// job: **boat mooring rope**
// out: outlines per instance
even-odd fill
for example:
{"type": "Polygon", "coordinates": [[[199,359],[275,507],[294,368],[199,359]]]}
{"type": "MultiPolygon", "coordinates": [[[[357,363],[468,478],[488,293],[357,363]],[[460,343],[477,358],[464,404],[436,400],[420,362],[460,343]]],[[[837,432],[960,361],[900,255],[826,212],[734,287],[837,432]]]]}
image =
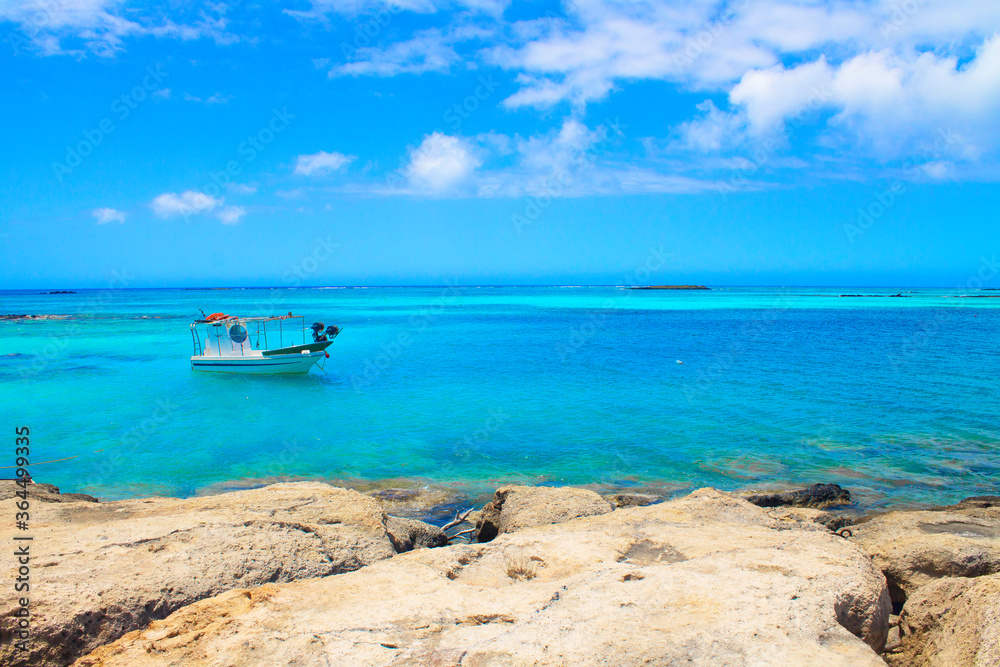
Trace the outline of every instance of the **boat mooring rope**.
{"type": "Polygon", "coordinates": [[[82,455],[77,455],[75,456],[67,457],[59,459],[47,461],[30,463],[24,466],[0,466],[0,469],[9,469],[34,466],[63,461],[69,460],[77,458],[82,455]]]}

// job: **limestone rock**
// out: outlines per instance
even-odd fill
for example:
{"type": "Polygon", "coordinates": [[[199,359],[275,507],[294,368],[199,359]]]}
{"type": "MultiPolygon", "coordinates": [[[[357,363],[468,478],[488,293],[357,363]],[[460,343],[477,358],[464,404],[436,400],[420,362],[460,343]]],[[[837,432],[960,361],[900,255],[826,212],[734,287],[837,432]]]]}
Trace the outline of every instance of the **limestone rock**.
{"type": "Polygon", "coordinates": [[[1000,507],[1000,496],[975,496],[964,499],[955,505],[942,508],[948,510],[987,509],[988,508],[1000,507]]]}
{"type": "MultiPolygon", "coordinates": [[[[59,488],[51,484],[39,483],[30,483],[24,489],[28,495],[30,503],[36,501],[49,503],[54,502],[98,502],[97,498],[86,494],[76,493],[60,493],[59,488]]],[[[15,480],[0,480],[0,501],[16,498],[16,493],[22,489],[15,480]]]]}
{"type": "Polygon", "coordinates": [[[499,534],[508,533],[528,527],[557,523],[580,517],[598,515],[613,511],[612,505],[593,491],[570,487],[536,487],[511,485],[500,488],[495,493],[494,499],[483,508],[478,517],[476,525],[478,542],[486,542],[493,539],[499,534]]]}
{"type": "Polygon", "coordinates": [[[809,488],[779,493],[747,495],[746,500],[761,507],[773,507],[784,506],[805,507],[823,509],[833,506],[845,505],[851,502],[850,492],[836,484],[814,484],[809,488]]]}
{"type": "MultiPolygon", "coordinates": [[[[373,500],[359,493],[318,483],[303,482],[186,500],[161,498],[100,503],[39,503],[31,505],[31,566],[32,652],[15,654],[8,642],[0,646],[0,665],[40,667],[67,664],[97,647],[193,602],[233,589],[349,571],[396,554],[385,527],[383,509],[373,500]]],[[[0,620],[6,627],[17,602],[10,594],[0,596],[0,620]]],[[[0,524],[0,543],[12,545],[13,526],[0,524]]],[[[6,558],[0,577],[13,582],[13,559],[6,558]]],[[[13,499],[0,502],[2,515],[14,517],[13,499]]]]}
{"type": "Polygon", "coordinates": [[[915,591],[907,601],[900,618],[900,625],[903,632],[900,649],[886,654],[887,662],[895,667],[918,667],[934,665],[946,665],[950,667],[991,667],[1000,664],[1000,574],[975,578],[946,578],[935,581],[915,591]]]}
{"type": "Polygon", "coordinates": [[[702,490],[682,499],[518,530],[486,543],[416,550],[347,574],[227,593],[186,607],[79,660],[76,667],[272,665],[614,665],[624,667],[655,664],[881,666],[880,650],[886,638],[890,608],[883,577],[851,543],[816,526],[781,527],[761,509],[715,490],[702,490]]]}
{"type": "Polygon", "coordinates": [[[359,490],[374,498],[381,503],[388,513],[398,516],[404,516],[410,518],[427,515],[443,507],[450,508],[456,506],[466,498],[459,491],[452,487],[427,484],[416,484],[416,485],[370,488],[359,488],[359,490]]]}
{"type": "Polygon", "coordinates": [[[1000,511],[996,508],[969,508],[961,511],[906,511],[890,512],[851,527],[854,542],[869,555],[886,576],[893,601],[900,604],[917,588],[941,577],[974,577],[1000,572],[1000,511]]]}
{"type": "Polygon", "coordinates": [[[856,523],[856,517],[833,513],[826,511],[803,507],[789,506],[785,507],[767,508],[767,514],[773,518],[789,521],[790,520],[809,522],[821,525],[832,532],[837,532],[856,523]]]}
{"type": "Polygon", "coordinates": [[[664,499],[658,496],[646,494],[630,493],[618,493],[605,498],[616,508],[630,507],[637,506],[645,506],[659,502],[664,499]]]}
{"type": "Polygon", "coordinates": [[[446,545],[449,537],[441,528],[418,520],[398,517],[388,516],[386,520],[386,530],[395,549],[399,553],[422,547],[438,547],[446,545]]]}

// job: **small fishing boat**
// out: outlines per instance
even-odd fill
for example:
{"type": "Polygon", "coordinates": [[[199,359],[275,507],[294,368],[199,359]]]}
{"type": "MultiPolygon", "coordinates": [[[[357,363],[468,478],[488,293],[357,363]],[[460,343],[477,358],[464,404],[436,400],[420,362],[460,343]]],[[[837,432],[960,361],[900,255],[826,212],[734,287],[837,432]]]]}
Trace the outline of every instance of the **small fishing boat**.
{"type": "Polygon", "coordinates": [[[190,325],[194,350],[191,360],[192,370],[213,372],[263,374],[306,374],[318,361],[330,357],[326,350],[341,331],[337,326],[324,327],[319,321],[306,328],[303,316],[246,317],[232,316],[220,312],[205,316],[202,311],[203,319],[196,320],[190,325]],[[312,331],[312,341],[306,339],[306,331],[312,331]]]}

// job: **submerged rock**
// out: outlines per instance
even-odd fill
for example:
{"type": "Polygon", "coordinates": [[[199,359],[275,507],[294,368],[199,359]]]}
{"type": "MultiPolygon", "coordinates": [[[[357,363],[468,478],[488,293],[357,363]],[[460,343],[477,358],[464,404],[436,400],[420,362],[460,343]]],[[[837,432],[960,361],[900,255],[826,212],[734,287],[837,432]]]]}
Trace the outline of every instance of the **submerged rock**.
{"type": "Polygon", "coordinates": [[[853,525],[858,519],[853,516],[847,516],[811,508],[787,506],[783,507],[768,508],[767,515],[773,518],[781,520],[792,520],[812,522],[821,525],[832,532],[837,532],[846,527],[853,525]]]}
{"type": "Polygon", "coordinates": [[[20,321],[21,320],[59,320],[68,319],[69,315],[37,314],[0,314],[0,320],[20,321]]]}
{"type": "Polygon", "coordinates": [[[427,547],[438,547],[446,545],[449,537],[441,528],[415,519],[388,516],[386,520],[386,529],[393,546],[399,554],[416,548],[427,547]]]}
{"type": "Polygon", "coordinates": [[[613,511],[612,505],[593,491],[570,487],[534,487],[513,485],[500,488],[495,493],[494,499],[483,508],[476,520],[476,537],[479,542],[488,542],[498,535],[534,526],[563,522],[575,518],[602,514],[613,511]]]}
{"type": "MultiPolygon", "coordinates": [[[[346,572],[395,555],[381,506],[363,494],[322,484],[303,482],[190,499],[155,498],[101,503],[39,503],[31,505],[31,610],[33,614],[31,652],[15,652],[9,643],[0,644],[0,664],[11,667],[67,665],[81,655],[191,603],[232,589],[346,572]]],[[[18,605],[13,595],[0,596],[0,618],[8,619],[18,605]]],[[[13,545],[13,525],[6,522],[0,526],[0,542],[13,545]]],[[[14,559],[5,559],[4,581],[14,581],[14,559]]],[[[0,503],[0,512],[13,518],[15,498],[0,503]]]]}
{"type": "MultiPolygon", "coordinates": [[[[58,487],[50,484],[38,483],[31,483],[24,489],[27,493],[29,501],[38,501],[48,503],[83,502],[99,502],[97,498],[86,494],[76,493],[61,493],[58,487]]],[[[16,493],[23,489],[15,480],[0,480],[0,501],[6,500],[17,497],[16,493]]]]}
{"type": "Polygon", "coordinates": [[[963,499],[957,504],[945,507],[940,509],[947,510],[988,509],[986,508],[1000,507],[1000,496],[976,496],[963,499]]]}
{"type": "Polygon", "coordinates": [[[761,507],[774,507],[783,506],[806,507],[821,509],[829,507],[850,504],[851,500],[850,492],[836,484],[815,484],[805,489],[771,494],[756,494],[745,497],[747,501],[761,507]]]}
{"type": "Polygon", "coordinates": [[[619,493],[605,498],[616,508],[639,506],[647,506],[664,500],[659,496],[646,494],[630,493],[619,493]]]}
{"type": "Polygon", "coordinates": [[[918,588],[942,577],[976,577],[1000,572],[1000,508],[970,507],[964,510],[944,511],[898,511],[885,514],[851,527],[854,542],[869,555],[886,576],[893,601],[900,605],[918,588]]]}
{"type": "Polygon", "coordinates": [[[261,665],[539,665],[760,664],[885,665],[877,654],[886,638],[890,610],[883,577],[852,544],[811,523],[783,529],[760,508],[708,488],[680,500],[610,512],[563,523],[522,528],[488,543],[416,550],[353,572],[314,580],[233,591],[194,604],[93,652],[76,663],[78,667],[261,665]]]}
{"type": "Polygon", "coordinates": [[[918,667],[934,665],[957,667],[991,666],[1000,665],[1000,574],[975,578],[946,578],[938,580],[920,588],[908,599],[900,617],[901,641],[899,648],[886,654],[886,662],[895,667],[918,667]]]}
{"type": "Polygon", "coordinates": [[[387,511],[397,515],[412,516],[423,514],[443,506],[453,506],[464,497],[457,490],[444,486],[424,484],[410,487],[395,487],[368,489],[358,489],[374,498],[384,506],[387,511]]]}

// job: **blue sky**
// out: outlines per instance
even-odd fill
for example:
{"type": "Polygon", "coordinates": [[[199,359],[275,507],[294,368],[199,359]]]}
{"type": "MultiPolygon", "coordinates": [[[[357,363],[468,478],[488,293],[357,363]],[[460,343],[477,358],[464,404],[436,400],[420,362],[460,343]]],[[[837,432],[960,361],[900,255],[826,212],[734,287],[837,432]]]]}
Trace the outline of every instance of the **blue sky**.
{"type": "Polygon", "coordinates": [[[138,3],[110,0],[0,1],[0,106],[5,134],[0,159],[0,279],[5,287],[102,287],[124,272],[134,287],[217,285],[350,284],[621,283],[653,255],[668,258],[648,282],[724,284],[961,285],[1000,253],[998,166],[1000,139],[1000,2],[961,0],[663,2],[596,0],[558,2],[306,0],[296,3],[138,3]]]}

